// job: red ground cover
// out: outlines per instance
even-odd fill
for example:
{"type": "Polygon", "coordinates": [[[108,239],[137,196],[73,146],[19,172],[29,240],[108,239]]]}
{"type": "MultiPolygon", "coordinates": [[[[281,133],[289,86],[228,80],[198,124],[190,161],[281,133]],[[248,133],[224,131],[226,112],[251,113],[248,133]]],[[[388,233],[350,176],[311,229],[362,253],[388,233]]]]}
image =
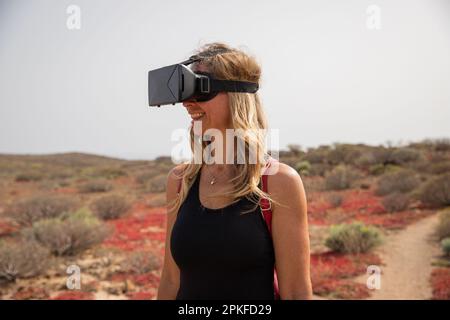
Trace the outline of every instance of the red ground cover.
{"type": "Polygon", "coordinates": [[[450,300],[450,268],[437,268],[432,271],[431,277],[431,283],[432,289],[433,299],[440,300],[450,300]]]}
{"type": "Polygon", "coordinates": [[[93,300],[95,295],[91,292],[86,292],[78,290],[67,290],[62,292],[52,299],[53,300],[93,300]]]}
{"type": "Polygon", "coordinates": [[[111,236],[104,241],[104,245],[116,247],[126,251],[141,250],[146,247],[154,249],[155,245],[163,243],[165,239],[166,211],[164,208],[148,208],[144,205],[140,203],[136,203],[133,208],[130,215],[122,218],[110,221],[109,223],[114,226],[115,230],[112,236],[111,236]]]}
{"type": "Polygon", "coordinates": [[[352,189],[338,192],[343,198],[342,204],[334,209],[327,199],[326,193],[321,194],[316,194],[308,204],[308,218],[310,224],[319,225],[329,225],[337,223],[343,223],[355,221],[360,221],[372,225],[388,229],[395,229],[402,228],[409,224],[414,222],[421,218],[433,213],[435,211],[419,207],[399,212],[387,213],[381,202],[382,198],[373,194],[373,191],[367,190],[352,189]]]}
{"type": "Polygon", "coordinates": [[[323,296],[345,299],[361,299],[369,296],[369,291],[364,284],[353,282],[349,278],[365,274],[369,265],[381,265],[382,263],[379,257],[374,254],[369,254],[347,255],[330,252],[311,255],[311,276],[314,293],[323,296]]]}

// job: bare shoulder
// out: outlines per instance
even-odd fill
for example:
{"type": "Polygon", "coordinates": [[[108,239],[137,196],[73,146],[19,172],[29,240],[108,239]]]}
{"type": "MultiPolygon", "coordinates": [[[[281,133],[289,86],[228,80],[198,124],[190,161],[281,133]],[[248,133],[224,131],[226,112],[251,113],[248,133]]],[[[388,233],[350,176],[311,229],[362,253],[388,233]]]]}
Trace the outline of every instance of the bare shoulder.
{"type": "Polygon", "coordinates": [[[175,181],[179,180],[182,173],[185,168],[186,165],[184,164],[177,164],[179,165],[175,165],[169,172],[168,175],[168,179],[171,180],[175,180],[175,181]]]}
{"type": "Polygon", "coordinates": [[[169,171],[169,172],[167,176],[167,182],[166,187],[168,196],[174,196],[176,193],[178,188],[178,184],[179,184],[181,180],[181,176],[185,168],[185,164],[179,164],[175,166],[169,171]]]}
{"type": "Polygon", "coordinates": [[[297,171],[293,168],[286,164],[281,162],[277,162],[277,167],[272,174],[268,176],[268,185],[271,191],[276,191],[280,190],[287,191],[286,188],[295,184],[302,183],[301,178],[297,171]]]}
{"type": "Polygon", "coordinates": [[[277,170],[274,171],[274,174],[268,176],[268,191],[273,199],[289,206],[289,207],[296,206],[294,207],[306,205],[306,200],[304,186],[301,178],[298,172],[293,168],[288,165],[281,162],[277,162],[277,170]]]}

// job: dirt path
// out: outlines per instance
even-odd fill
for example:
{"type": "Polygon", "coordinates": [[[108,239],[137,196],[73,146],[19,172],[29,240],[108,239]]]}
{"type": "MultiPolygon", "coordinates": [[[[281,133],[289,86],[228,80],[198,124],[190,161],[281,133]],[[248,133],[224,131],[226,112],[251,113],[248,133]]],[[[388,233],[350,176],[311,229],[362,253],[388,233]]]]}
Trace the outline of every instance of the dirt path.
{"type": "MultiPolygon", "coordinates": [[[[432,295],[429,283],[429,277],[432,270],[431,263],[434,257],[439,256],[439,248],[432,240],[432,235],[438,220],[438,214],[422,219],[402,230],[394,232],[385,237],[385,242],[377,251],[385,264],[381,269],[381,288],[378,290],[371,290],[371,299],[387,299],[389,300],[402,299],[414,300],[419,299],[429,299],[432,295]]],[[[366,283],[367,275],[355,279],[361,283],[366,283]]]]}

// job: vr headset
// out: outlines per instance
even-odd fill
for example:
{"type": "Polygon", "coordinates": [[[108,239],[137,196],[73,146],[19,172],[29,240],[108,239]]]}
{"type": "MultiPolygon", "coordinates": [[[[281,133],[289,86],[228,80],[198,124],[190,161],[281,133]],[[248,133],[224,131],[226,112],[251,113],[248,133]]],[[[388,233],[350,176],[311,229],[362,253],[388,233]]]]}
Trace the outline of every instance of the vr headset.
{"type": "Polygon", "coordinates": [[[180,63],[149,71],[148,74],[148,92],[149,106],[155,106],[159,107],[162,105],[174,104],[189,100],[193,100],[201,102],[210,100],[216,96],[219,92],[237,92],[256,93],[259,87],[257,83],[241,81],[225,80],[215,79],[211,74],[204,72],[194,72],[186,66],[202,59],[194,56],[187,60],[180,63]]]}

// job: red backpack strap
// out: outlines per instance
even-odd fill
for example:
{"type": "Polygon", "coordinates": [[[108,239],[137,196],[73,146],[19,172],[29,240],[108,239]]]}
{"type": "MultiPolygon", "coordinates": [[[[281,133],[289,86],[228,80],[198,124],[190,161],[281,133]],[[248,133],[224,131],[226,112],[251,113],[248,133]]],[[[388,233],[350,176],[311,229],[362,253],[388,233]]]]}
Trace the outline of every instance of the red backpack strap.
{"type": "MultiPolygon", "coordinates": [[[[271,226],[272,218],[272,210],[271,203],[268,199],[262,198],[260,200],[260,205],[262,214],[267,225],[270,234],[272,237],[272,230],[271,226]]],[[[266,170],[270,167],[272,158],[269,158],[269,160],[266,168],[262,176],[262,190],[267,193],[268,191],[268,176],[269,175],[265,174],[266,170]]],[[[275,300],[280,300],[279,289],[278,284],[278,280],[276,270],[274,267],[274,296],[275,300]]]]}

